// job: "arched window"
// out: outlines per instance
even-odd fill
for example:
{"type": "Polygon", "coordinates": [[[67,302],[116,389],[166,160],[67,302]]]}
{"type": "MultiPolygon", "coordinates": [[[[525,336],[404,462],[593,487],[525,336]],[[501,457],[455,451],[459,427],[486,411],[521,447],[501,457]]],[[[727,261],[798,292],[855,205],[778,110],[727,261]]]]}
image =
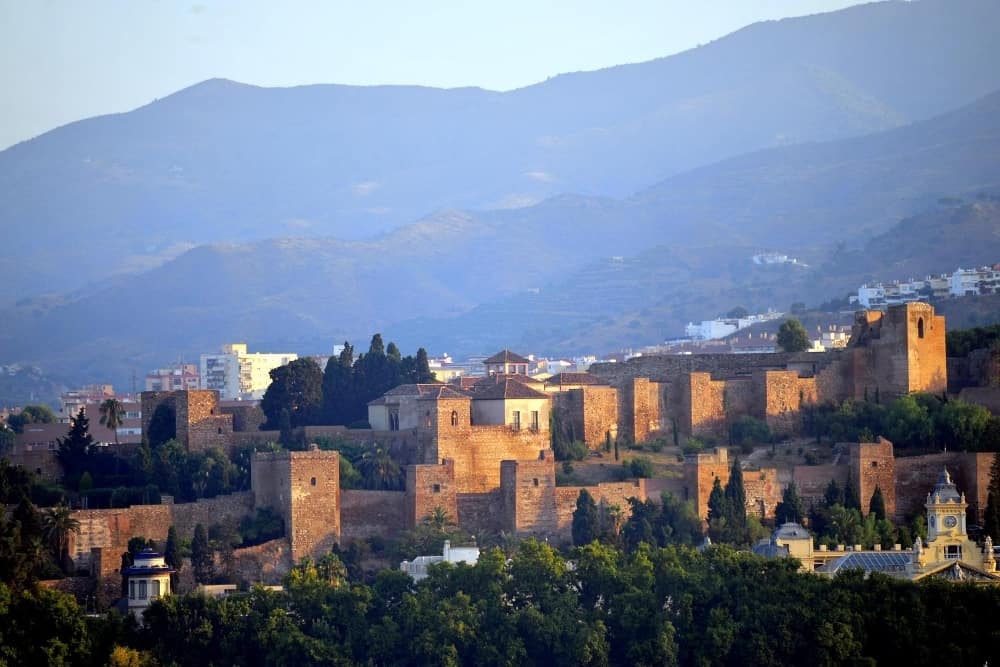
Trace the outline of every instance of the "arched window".
{"type": "Polygon", "coordinates": [[[924,338],[924,322],[923,318],[919,318],[917,324],[917,328],[918,338],[924,338]]]}
{"type": "Polygon", "coordinates": [[[453,427],[458,425],[458,415],[457,411],[453,410],[451,413],[451,419],[450,417],[451,425],[453,427]]]}

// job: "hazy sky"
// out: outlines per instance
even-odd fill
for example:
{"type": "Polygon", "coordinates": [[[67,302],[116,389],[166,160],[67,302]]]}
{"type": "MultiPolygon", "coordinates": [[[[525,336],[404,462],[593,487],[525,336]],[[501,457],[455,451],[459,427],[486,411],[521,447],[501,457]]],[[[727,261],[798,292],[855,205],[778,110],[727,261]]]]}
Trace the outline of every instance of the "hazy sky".
{"type": "Polygon", "coordinates": [[[474,85],[499,91],[519,87],[562,73],[653,59],[705,43],[756,21],[816,13],[858,4],[858,0],[501,0],[488,1],[370,0],[307,2],[247,0],[223,2],[4,0],[0,0],[0,149],[77,119],[134,108],[208,78],[221,77],[264,86],[287,86],[312,83],[380,84],[399,83],[446,87],[474,85]]]}

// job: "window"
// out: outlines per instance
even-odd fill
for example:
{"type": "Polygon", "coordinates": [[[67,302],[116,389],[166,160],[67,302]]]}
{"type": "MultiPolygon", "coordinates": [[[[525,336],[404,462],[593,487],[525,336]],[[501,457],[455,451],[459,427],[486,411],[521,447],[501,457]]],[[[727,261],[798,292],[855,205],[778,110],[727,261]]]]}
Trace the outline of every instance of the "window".
{"type": "Polygon", "coordinates": [[[534,478],[533,481],[533,486],[538,487],[539,485],[539,480],[538,478],[534,478]]]}
{"type": "Polygon", "coordinates": [[[539,411],[531,411],[531,430],[537,432],[539,429],[539,411]]]}
{"type": "Polygon", "coordinates": [[[151,599],[155,599],[159,597],[161,593],[160,592],[160,580],[153,580],[151,583],[151,596],[150,594],[151,599]]]}
{"type": "Polygon", "coordinates": [[[136,581],[129,581],[129,599],[135,599],[136,587],[136,581]]]}
{"type": "Polygon", "coordinates": [[[433,485],[432,489],[433,493],[440,493],[441,489],[441,488],[440,484],[433,484],[433,485]]]}
{"type": "Polygon", "coordinates": [[[316,477],[312,477],[310,481],[310,485],[312,486],[316,486],[317,484],[317,479],[316,477]]]}
{"type": "Polygon", "coordinates": [[[513,421],[512,426],[513,430],[517,431],[521,429],[520,411],[513,411],[513,421]]]}
{"type": "Polygon", "coordinates": [[[924,322],[923,318],[919,318],[917,322],[917,328],[918,338],[924,338],[924,322]]]}
{"type": "Polygon", "coordinates": [[[458,425],[458,415],[457,411],[453,410],[451,413],[451,426],[454,426],[453,427],[458,425]]]}
{"type": "Polygon", "coordinates": [[[962,555],[962,550],[960,545],[947,545],[945,548],[945,559],[961,559],[962,555]]]}
{"type": "Polygon", "coordinates": [[[139,595],[138,599],[143,600],[147,598],[147,580],[140,580],[138,583],[138,595],[139,595]]]}

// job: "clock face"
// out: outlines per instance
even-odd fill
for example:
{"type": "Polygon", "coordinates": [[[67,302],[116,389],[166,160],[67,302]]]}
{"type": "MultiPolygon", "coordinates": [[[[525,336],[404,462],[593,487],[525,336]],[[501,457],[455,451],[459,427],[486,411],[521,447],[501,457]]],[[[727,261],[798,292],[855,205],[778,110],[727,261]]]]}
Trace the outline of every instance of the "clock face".
{"type": "Polygon", "coordinates": [[[957,518],[953,516],[946,516],[943,520],[944,526],[948,528],[954,528],[957,524],[957,518]]]}

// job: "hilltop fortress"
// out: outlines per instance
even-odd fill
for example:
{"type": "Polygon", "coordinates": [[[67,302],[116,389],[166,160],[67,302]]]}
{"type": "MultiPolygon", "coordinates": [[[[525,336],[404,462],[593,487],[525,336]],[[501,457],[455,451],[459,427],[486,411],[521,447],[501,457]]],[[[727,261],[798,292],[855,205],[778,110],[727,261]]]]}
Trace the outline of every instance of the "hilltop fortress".
{"type": "MultiPolygon", "coordinates": [[[[803,406],[875,395],[887,399],[913,391],[946,392],[945,320],[925,303],[912,303],[882,311],[858,312],[849,347],[824,353],[640,357],[623,364],[598,364],[587,373],[561,374],[542,382],[526,377],[527,360],[507,350],[486,360],[487,376],[450,384],[402,385],[369,404],[370,430],[348,430],[341,427],[305,427],[306,439],[328,436],[390,446],[405,464],[405,488],[401,492],[341,489],[338,452],[317,451],[257,453],[252,465],[252,491],[199,502],[77,512],[82,529],[71,548],[80,566],[90,562],[97,573],[112,573],[129,537],[139,534],[161,541],[172,523],[186,536],[197,522],[236,521],[262,507],[272,507],[285,519],[286,539],[240,551],[249,571],[259,578],[305,556],[321,556],[335,543],[375,536],[389,537],[419,524],[439,506],[466,532],[499,532],[568,542],[575,502],[584,487],[600,503],[628,510],[628,498],[657,499],[664,489],[693,502],[701,516],[706,515],[708,494],[716,476],[726,483],[731,462],[725,448],[686,457],[680,478],[636,480],[587,486],[557,486],[550,428],[553,423],[597,451],[613,440],[640,442],[650,437],[725,436],[730,422],[747,414],[763,420],[777,433],[797,435],[803,406]]],[[[830,479],[853,479],[863,498],[869,498],[876,484],[883,488],[889,513],[901,517],[917,510],[945,464],[968,495],[971,516],[982,516],[992,454],[945,453],[896,460],[889,442],[880,438],[875,443],[853,444],[837,464],[780,470],[766,467],[744,473],[749,511],[770,517],[786,485],[794,479],[805,499],[820,498],[830,479]]],[[[260,424],[248,408],[220,408],[214,391],[144,392],[142,397],[145,430],[157,409],[174,416],[177,438],[190,450],[276,440],[278,434],[239,428],[260,424]]]]}

